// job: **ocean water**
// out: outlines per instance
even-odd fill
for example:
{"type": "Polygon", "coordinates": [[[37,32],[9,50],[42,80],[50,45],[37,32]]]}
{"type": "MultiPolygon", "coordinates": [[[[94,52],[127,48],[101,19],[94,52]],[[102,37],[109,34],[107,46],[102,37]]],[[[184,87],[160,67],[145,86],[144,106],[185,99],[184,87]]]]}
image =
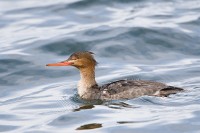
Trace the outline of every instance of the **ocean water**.
{"type": "Polygon", "coordinates": [[[85,132],[108,133],[112,132],[119,133],[153,133],[157,132],[162,133],[200,133],[200,0],[173,0],[169,1],[163,0],[54,0],[0,0],[0,132],[27,133],[62,133],[85,132]],[[160,97],[144,96],[129,100],[122,100],[106,102],[84,101],[78,97],[76,85],[79,78],[79,73],[75,68],[69,67],[49,68],[45,66],[46,64],[67,59],[70,54],[77,51],[93,51],[99,64],[96,69],[96,79],[100,85],[118,79],[139,79],[156,81],[184,88],[185,92],[165,97],[160,97]]]}

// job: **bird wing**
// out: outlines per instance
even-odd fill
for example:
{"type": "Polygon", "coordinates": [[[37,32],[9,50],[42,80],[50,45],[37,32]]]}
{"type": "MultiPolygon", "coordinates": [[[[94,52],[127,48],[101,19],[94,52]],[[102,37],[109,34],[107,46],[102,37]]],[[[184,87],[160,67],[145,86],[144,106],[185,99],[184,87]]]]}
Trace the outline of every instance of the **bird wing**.
{"type": "Polygon", "coordinates": [[[152,81],[134,80],[117,80],[119,81],[112,82],[108,84],[103,85],[101,88],[103,92],[102,95],[103,93],[102,97],[104,97],[106,99],[128,99],[138,97],[144,95],[152,95],[157,91],[158,91],[167,87],[165,84],[152,81]]]}

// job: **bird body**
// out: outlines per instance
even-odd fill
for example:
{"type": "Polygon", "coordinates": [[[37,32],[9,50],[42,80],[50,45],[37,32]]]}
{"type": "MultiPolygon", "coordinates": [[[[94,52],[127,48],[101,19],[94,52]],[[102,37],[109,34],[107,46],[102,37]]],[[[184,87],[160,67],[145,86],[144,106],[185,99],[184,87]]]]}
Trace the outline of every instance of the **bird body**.
{"type": "Polygon", "coordinates": [[[81,98],[87,100],[92,100],[96,99],[107,100],[128,99],[130,99],[138,97],[145,95],[156,96],[167,96],[171,94],[174,94],[184,90],[181,88],[176,87],[172,86],[169,86],[165,84],[153,81],[135,80],[120,80],[116,81],[100,86],[97,83],[95,79],[95,67],[97,63],[93,56],[92,52],[85,51],[83,52],[77,52],[72,54],[67,60],[60,62],[51,64],[47,64],[47,66],[73,66],[79,69],[80,73],[80,80],[78,84],[78,93],[81,98]]]}

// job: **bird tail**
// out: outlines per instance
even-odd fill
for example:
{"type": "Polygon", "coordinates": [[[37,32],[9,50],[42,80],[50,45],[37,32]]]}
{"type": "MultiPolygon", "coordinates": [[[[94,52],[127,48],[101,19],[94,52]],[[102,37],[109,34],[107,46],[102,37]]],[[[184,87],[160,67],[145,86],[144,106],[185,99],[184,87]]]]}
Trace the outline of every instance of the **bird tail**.
{"type": "Polygon", "coordinates": [[[176,93],[184,91],[184,89],[177,87],[171,86],[167,86],[167,87],[160,90],[159,95],[159,96],[163,96],[166,97],[170,95],[171,94],[176,94],[176,93]]]}

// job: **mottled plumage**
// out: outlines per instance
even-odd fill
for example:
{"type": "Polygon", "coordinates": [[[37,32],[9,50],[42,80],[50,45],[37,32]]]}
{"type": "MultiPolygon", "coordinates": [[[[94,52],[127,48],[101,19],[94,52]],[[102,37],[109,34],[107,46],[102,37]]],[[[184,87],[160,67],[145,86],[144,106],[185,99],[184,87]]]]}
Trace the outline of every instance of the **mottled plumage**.
{"type": "Polygon", "coordinates": [[[81,96],[84,99],[98,99],[107,100],[126,99],[130,99],[138,97],[145,95],[154,96],[165,96],[165,97],[171,94],[174,94],[178,92],[183,91],[183,89],[181,88],[170,86],[168,86],[162,83],[152,81],[134,80],[118,80],[120,81],[111,82],[111,83],[100,86],[96,85],[92,86],[90,90],[88,92],[81,96]]]}
{"type": "Polygon", "coordinates": [[[181,88],[170,86],[167,85],[162,83],[152,81],[134,80],[121,80],[113,82],[100,86],[97,85],[95,78],[95,67],[97,63],[93,56],[93,52],[84,51],[86,52],[77,52],[71,55],[66,61],[58,63],[50,64],[46,65],[49,66],[73,66],[79,69],[81,78],[78,85],[78,93],[81,98],[88,100],[96,99],[107,100],[126,99],[130,99],[138,97],[145,95],[156,96],[167,96],[171,94],[174,94],[178,92],[183,91],[183,89],[181,88]]]}

